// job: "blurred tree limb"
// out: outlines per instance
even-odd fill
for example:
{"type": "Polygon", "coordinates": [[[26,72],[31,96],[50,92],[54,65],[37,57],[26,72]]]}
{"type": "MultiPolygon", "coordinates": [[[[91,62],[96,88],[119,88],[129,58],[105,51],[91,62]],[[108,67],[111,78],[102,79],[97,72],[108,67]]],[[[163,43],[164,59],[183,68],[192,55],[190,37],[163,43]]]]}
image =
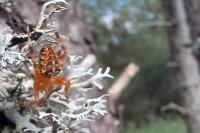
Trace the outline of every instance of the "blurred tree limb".
{"type": "Polygon", "coordinates": [[[166,105],[161,108],[161,111],[165,111],[174,110],[179,112],[184,115],[186,115],[190,112],[188,110],[181,106],[172,102],[166,105]]]}

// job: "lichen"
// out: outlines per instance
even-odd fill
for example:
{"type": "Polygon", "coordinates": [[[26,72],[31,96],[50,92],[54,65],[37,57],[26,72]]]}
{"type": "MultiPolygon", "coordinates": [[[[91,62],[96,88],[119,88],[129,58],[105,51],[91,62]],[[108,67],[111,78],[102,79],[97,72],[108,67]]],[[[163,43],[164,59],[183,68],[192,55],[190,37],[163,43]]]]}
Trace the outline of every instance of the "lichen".
{"type": "MultiPolygon", "coordinates": [[[[96,116],[103,115],[106,113],[106,104],[107,94],[97,97],[88,95],[88,93],[96,89],[102,89],[103,85],[102,80],[106,78],[113,78],[109,73],[111,68],[107,67],[105,71],[101,68],[95,70],[86,65],[89,60],[85,60],[83,57],[74,55],[68,55],[68,60],[65,68],[67,73],[67,79],[71,81],[69,97],[67,98],[64,92],[64,88],[57,89],[51,93],[51,95],[45,100],[45,104],[38,106],[33,106],[32,102],[34,98],[33,89],[33,85],[34,81],[32,77],[34,68],[32,63],[28,56],[28,44],[24,38],[28,38],[28,34],[15,34],[7,30],[0,26],[0,44],[1,48],[0,55],[0,108],[7,118],[10,121],[16,125],[16,127],[13,132],[29,133],[28,132],[52,133],[50,132],[65,133],[82,132],[89,133],[90,131],[85,125],[86,122],[94,120],[96,116]],[[24,40],[18,44],[10,45],[12,38],[24,40]],[[21,50],[16,46],[21,45],[21,50]]],[[[39,21],[37,26],[33,32],[43,34],[31,42],[34,46],[35,49],[40,50],[45,41],[54,41],[53,35],[55,31],[54,21],[55,21],[56,14],[67,8],[67,2],[63,0],[53,0],[53,1],[46,2],[42,8],[39,21]],[[47,8],[51,7],[51,9],[47,8]]],[[[43,96],[43,92],[39,95],[43,96]]],[[[64,38],[68,37],[62,36],[64,38]]]]}

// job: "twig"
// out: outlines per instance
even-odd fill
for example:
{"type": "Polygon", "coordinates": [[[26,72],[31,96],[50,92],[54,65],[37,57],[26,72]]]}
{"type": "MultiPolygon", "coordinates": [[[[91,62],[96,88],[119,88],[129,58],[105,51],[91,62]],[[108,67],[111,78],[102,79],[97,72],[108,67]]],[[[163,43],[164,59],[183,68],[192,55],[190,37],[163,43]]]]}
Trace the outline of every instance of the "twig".
{"type": "Polygon", "coordinates": [[[155,20],[157,21],[153,21],[147,22],[139,23],[138,27],[139,29],[151,27],[160,26],[166,26],[167,27],[172,25],[176,23],[176,20],[165,21],[159,20],[155,20]]]}
{"type": "Polygon", "coordinates": [[[166,105],[161,108],[161,111],[176,110],[177,111],[184,115],[189,114],[189,110],[179,105],[172,102],[173,103],[170,103],[166,105]]]}

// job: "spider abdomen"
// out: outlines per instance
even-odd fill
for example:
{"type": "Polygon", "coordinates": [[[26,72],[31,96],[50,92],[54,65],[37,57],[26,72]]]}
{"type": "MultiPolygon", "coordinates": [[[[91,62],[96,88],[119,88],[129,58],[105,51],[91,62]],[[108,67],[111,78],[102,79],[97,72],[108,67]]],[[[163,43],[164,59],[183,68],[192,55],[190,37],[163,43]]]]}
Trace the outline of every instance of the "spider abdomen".
{"type": "Polygon", "coordinates": [[[42,48],[40,54],[39,62],[41,69],[41,73],[42,73],[48,77],[54,76],[58,74],[61,70],[62,69],[60,64],[59,63],[57,54],[54,52],[53,48],[49,46],[46,46],[42,48]]]}

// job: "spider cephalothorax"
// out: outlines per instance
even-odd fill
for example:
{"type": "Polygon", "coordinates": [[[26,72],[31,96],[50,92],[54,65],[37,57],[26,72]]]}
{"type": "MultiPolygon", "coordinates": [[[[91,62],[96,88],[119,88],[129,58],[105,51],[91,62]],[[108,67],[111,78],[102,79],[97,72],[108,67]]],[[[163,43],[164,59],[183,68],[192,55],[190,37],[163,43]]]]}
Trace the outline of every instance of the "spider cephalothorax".
{"type": "Polygon", "coordinates": [[[56,33],[56,44],[61,47],[61,51],[58,52],[49,44],[48,43],[43,46],[40,51],[38,57],[35,57],[34,55],[33,48],[30,44],[32,43],[29,41],[31,57],[33,64],[35,72],[34,79],[34,93],[35,101],[40,101],[39,92],[44,91],[46,92],[46,96],[48,96],[51,92],[55,86],[58,87],[65,85],[65,93],[67,97],[69,87],[71,82],[60,75],[59,74],[64,67],[64,66],[66,62],[67,50],[63,43],[63,39],[61,38],[57,32],[56,33]]]}

